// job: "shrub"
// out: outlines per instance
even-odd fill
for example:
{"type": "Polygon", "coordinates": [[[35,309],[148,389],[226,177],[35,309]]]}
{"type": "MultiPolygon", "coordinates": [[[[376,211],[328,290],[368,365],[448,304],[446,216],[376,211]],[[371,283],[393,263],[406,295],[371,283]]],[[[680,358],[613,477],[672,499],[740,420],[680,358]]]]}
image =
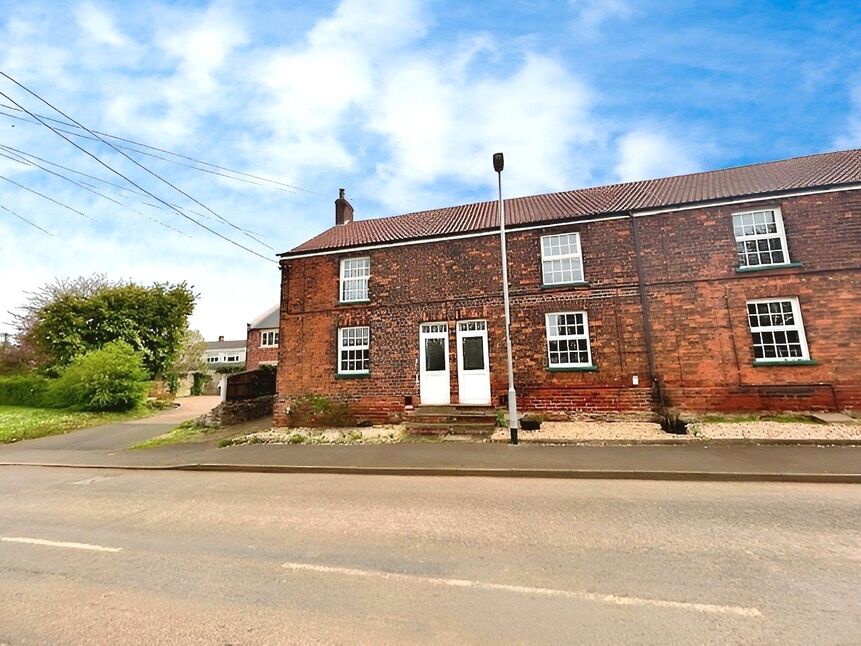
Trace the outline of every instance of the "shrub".
{"type": "Polygon", "coordinates": [[[0,405],[6,405],[36,407],[44,407],[47,403],[46,395],[52,380],[34,374],[0,378],[0,405]]]}
{"type": "Polygon", "coordinates": [[[140,355],[124,342],[110,342],[98,350],[94,350],[75,358],[62,372],[58,380],[52,385],[49,395],[54,405],[92,411],[128,411],[144,403],[149,388],[148,375],[140,355]]]}

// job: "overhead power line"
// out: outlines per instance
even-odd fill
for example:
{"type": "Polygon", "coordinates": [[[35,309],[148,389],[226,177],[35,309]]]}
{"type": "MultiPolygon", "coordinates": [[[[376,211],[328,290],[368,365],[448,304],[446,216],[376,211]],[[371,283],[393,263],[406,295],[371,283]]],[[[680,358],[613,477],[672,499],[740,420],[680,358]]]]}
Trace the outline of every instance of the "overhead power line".
{"type": "MultiPolygon", "coordinates": [[[[264,186],[258,182],[266,182],[281,190],[288,192],[303,192],[315,195],[321,195],[320,193],[292,184],[266,177],[233,169],[185,155],[145,143],[96,130],[91,131],[98,135],[169,155],[239,176],[237,177],[182,163],[165,157],[127,146],[117,145],[121,148],[167,161],[173,163],[239,181],[247,182],[255,185],[264,186]],[[251,181],[242,178],[249,178],[260,181],[251,181]]],[[[36,113],[41,118],[70,127],[76,127],[75,124],[36,113]]],[[[30,123],[39,123],[17,115],[11,115],[0,110],[0,114],[30,123]]],[[[96,137],[88,137],[78,132],[59,129],[68,134],[96,141],[96,137]]],[[[19,112],[24,112],[19,108],[0,103],[0,107],[19,112]]]]}
{"type": "MultiPolygon", "coordinates": [[[[127,204],[119,201],[104,194],[96,187],[71,178],[55,171],[53,171],[39,164],[14,153],[11,155],[0,152],[0,156],[25,165],[36,168],[62,179],[97,196],[109,201],[123,208],[128,209],[149,220],[166,228],[189,238],[191,237],[189,234],[165,223],[149,216],[127,204]]],[[[0,149],[6,149],[6,146],[0,145],[0,149]]]]}
{"type": "Polygon", "coordinates": [[[87,219],[92,220],[93,218],[85,213],[66,204],[48,196],[42,193],[4,176],[0,175],[0,179],[8,182],[45,199],[59,206],[82,216],[87,219]]]}
{"type": "MultiPolygon", "coordinates": [[[[174,207],[164,200],[141,186],[124,174],[110,166],[95,155],[70,139],[6,94],[0,91],[0,95],[6,98],[60,137],[93,159],[98,163],[159,202],[173,209],[176,213],[229,243],[269,262],[276,262],[271,258],[267,257],[256,251],[226,236],[191,217],[179,209],[174,207]]],[[[38,95],[14,79],[4,72],[0,71],[0,75],[5,77],[48,106],[94,136],[98,136],[38,95]]],[[[174,188],[208,210],[212,210],[195,200],[166,180],[147,168],[118,149],[110,143],[99,137],[101,141],[124,156],[147,172],[174,188]]],[[[222,220],[223,218],[214,212],[211,212],[222,220]]]]}
{"type": "MultiPolygon", "coordinates": [[[[104,184],[137,196],[149,197],[145,192],[116,183],[69,167],[43,158],[7,145],[0,144],[0,149],[13,153],[29,160],[37,160],[49,165],[104,184]]],[[[173,203],[171,206],[213,221],[217,221],[217,219],[202,212],[180,206],[173,203]]],[[[157,204],[150,202],[140,200],[141,204],[166,212],[173,212],[172,209],[167,209],[157,204]]],[[[247,232],[254,235],[263,235],[251,230],[243,227],[243,231],[247,232]]],[[[110,192],[121,197],[126,198],[125,193],[121,194],[115,191],[110,192]]],[[[158,220],[152,220],[161,224],[165,224],[158,220]]],[[[168,225],[163,225],[167,227],[173,229],[168,225]]]]}
{"type": "MultiPolygon", "coordinates": [[[[72,122],[78,127],[84,130],[146,172],[172,188],[184,196],[200,206],[222,221],[257,243],[274,251],[274,248],[256,237],[246,232],[240,227],[216,212],[171,182],[142,164],[116,146],[82,124],[1,70],[0,74],[43,103],[72,122]]],[[[0,92],[0,96],[5,97],[32,117],[38,120],[64,139],[103,164],[114,172],[118,172],[94,155],[58,132],[58,130],[36,115],[28,110],[4,93],[0,92]]],[[[130,181],[128,177],[123,176],[125,180],[130,181]]]]}
{"type": "Polygon", "coordinates": [[[9,213],[15,217],[23,221],[29,225],[50,236],[54,237],[54,234],[15,212],[8,208],[0,204],[0,209],[9,213]]]}

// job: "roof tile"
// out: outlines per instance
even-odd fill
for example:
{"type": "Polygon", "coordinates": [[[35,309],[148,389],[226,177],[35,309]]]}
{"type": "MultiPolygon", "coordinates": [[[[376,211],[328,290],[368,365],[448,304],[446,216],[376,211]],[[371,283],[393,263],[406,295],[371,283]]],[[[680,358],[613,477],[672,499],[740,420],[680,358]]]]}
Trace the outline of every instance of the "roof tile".
{"type": "MultiPolygon", "coordinates": [[[[787,191],[848,184],[861,183],[861,148],[725,169],[665,178],[610,185],[542,195],[505,199],[506,225],[514,227],[605,214],[673,206],[787,191]]],[[[496,200],[374,219],[360,220],[331,228],[282,255],[287,256],[298,254],[489,230],[498,227],[497,204],[496,200]]]]}

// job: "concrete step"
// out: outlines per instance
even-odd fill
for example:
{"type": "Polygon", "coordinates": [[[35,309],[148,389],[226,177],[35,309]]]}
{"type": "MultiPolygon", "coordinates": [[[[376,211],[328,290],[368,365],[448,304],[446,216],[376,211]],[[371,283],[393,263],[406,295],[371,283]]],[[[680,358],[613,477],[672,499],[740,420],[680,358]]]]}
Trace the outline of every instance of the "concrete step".
{"type": "Polygon", "coordinates": [[[494,407],[487,405],[464,405],[456,404],[454,405],[419,405],[414,410],[414,414],[421,415],[427,414],[432,415],[448,415],[455,414],[459,415],[470,414],[489,414],[495,416],[496,412],[494,407]]]}
{"type": "Polygon", "coordinates": [[[413,434],[436,435],[489,435],[493,433],[495,429],[495,424],[487,423],[456,423],[411,421],[407,421],[404,425],[409,433],[413,434]]]}

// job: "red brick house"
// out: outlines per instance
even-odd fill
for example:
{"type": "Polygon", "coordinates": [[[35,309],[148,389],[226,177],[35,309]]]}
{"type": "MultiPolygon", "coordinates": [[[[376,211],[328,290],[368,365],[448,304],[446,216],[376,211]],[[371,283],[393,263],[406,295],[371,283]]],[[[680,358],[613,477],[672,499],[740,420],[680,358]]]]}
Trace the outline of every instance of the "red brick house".
{"type": "MultiPolygon", "coordinates": [[[[690,410],[740,411],[751,410],[860,409],[861,400],[861,150],[851,150],[702,173],[505,200],[515,380],[521,410],[554,413],[618,411],[644,414],[666,404],[690,410]]],[[[502,405],[507,392],[497,204],[493,201],[357,222],[343,192],[336,202],[336,226],[282,255],[281,339],[275,424],[285,425],[292,395],[310,392],[348,401],[358,415],[382,421],[420,403],[502,405]]]]}
{"type": "Polygon", "coordinates": [[[279,340],[280,334],[279,328],[280,324],[279,319],[280,305],[275,305],[247,325],[246,352],[246,370],[256,370],[262,365],[269,365],[274,366],[278,365],[279,340]]]}

